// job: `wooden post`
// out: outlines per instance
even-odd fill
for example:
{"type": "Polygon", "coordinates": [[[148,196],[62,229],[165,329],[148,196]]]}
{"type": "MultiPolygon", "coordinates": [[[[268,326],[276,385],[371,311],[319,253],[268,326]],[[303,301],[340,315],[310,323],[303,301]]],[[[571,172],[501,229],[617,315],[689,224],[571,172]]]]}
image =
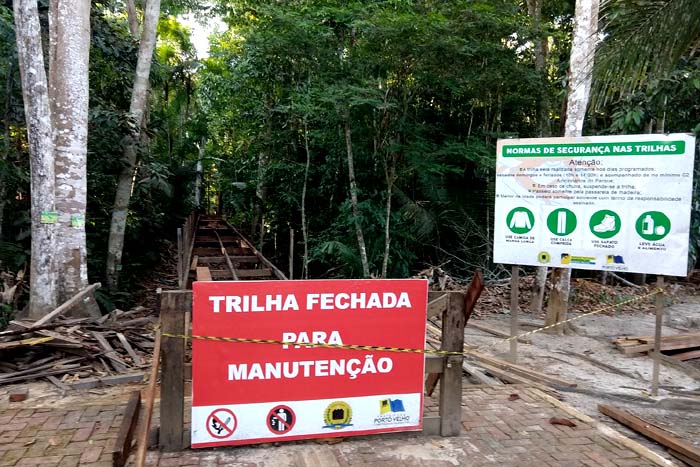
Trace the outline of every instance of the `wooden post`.
{"type": "MultiPolygon", "coordinates": [[[[162,362],[159,445],[161,450],[168,451],[177,451],[183,449],[184,411],[184,374],[185,338],[163,336],[161,342],[162,362]]],[[[185,335],[185,313],[191,310],[192,291],[163,291],[161,295],[161,307],[160,311],[162,334],[185,335]]]]}
{"type": "Polygon", "coordinates": [[[291,280],[293,279],[294,267],[294,229],[290,228],[290,232],[289,255],[289,279],[291,280]]]}
{"type": "Polygon", "coordinates": [[[514,337],[518,335],[518,322],[519,300],[519,268],[517,265],[513,265],[511,271],[512,271],[511,282],[510,311],[510,353],[509,358],[512,363],[516,364],[518,358],[517,349],[518,341],[514,337]]]}
{"type": "MultiPolygon", "coordinates": [[[[664,302],[663,293],[658,293],[655,297],[655,309],[656,313],[655,328],[655,333],[653,359],[652,388],[652,396],[657,396],[658,394],[661,351],[662,326],[663,322],[663,314],[664,302]]],[[[658,275],[656,283],[656,287],[662,289],[664,285],[664,276],[658,275]]]]}
{"type": "MultiPolygon", "coordinates": [[[[462,370],[463,355],[448,355],[443,362],[443,372],[440,384],[440,412],[441,418],[440,435],[445,436],[458,436],[461,432],[462,370]]],[[[442,350],[462,352],[464,343],[465,309],[466,302],[464,293],[456,292],[449,292],[447,308],[443,314],[442,325],[442,350]]]]}
{"type": "Polygon", "coordinates": [[[178,288],[181,289],[183,288],[183,270],[185,266],[183,264],[184,252],[183,237],[182,228],[177,228],[177,266],[178,284],[178,288]]]}

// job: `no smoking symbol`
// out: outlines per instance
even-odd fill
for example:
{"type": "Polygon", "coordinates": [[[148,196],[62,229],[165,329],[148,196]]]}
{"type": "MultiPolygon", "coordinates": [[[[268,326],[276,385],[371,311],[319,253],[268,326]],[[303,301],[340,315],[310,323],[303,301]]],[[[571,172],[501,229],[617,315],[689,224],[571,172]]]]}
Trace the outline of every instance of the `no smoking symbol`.
{"type": "Polygon", "coordinates": [[[206,427],[209,434],[213,437],[219,439],[224,439],[230,437],[236,429],[237,425],[237,420],[235,415],[231,410],[222,408],[214,410],[208,417],[206,427]]]}
{"type": "Polygon", "coordinates": [[[275,434],[283,434],[291,431],[296,421],[296,417],[291,408],[280,404],[269,411],[267,419],[267,426],[270,431],[275,434]]]}

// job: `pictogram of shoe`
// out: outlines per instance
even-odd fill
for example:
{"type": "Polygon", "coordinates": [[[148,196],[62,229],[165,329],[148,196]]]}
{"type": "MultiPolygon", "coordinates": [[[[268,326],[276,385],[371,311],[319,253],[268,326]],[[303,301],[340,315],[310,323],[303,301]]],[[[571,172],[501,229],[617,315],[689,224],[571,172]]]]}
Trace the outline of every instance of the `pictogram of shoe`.
{"type": "Polygon", "coordinates": [[[593,227],[593,231],[598,233],[609,232],[616,230],[616,221],[614,216],[606,214],[599,224],[593,227]]]}

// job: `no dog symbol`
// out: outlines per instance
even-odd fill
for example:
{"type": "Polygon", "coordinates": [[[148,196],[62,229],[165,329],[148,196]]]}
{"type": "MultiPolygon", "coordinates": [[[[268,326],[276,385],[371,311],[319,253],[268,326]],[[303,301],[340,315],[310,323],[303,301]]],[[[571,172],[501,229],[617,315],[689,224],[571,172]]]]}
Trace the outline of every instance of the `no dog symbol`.
{"type": "Polygon", "coordinates": [[[267,425],[270,431],[275,434],[283,434],[291,431],[296,421],[296,417],[292,409],[284,405],[279,405],[270,410],[267,419],[267,425]]]}
{"type": "Polygon", "coordinates": [[[213,437],[219,439],[224,439],[230,437],[236,429],[237,425],[237,420],[235,414],[229,409],[220,408],[213,411],[207,418],[207,425],[206,427],[209,434],[213,437]]]}

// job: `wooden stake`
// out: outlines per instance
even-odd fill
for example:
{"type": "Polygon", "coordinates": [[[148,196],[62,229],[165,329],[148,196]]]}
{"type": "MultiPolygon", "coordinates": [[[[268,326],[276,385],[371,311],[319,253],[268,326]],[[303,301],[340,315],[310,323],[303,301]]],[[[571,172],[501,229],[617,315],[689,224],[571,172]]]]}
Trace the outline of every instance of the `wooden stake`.
{"type": "MultiPolygon", "coordinates": [[[[652,396],[657,396],[658,394],[661,353],[661,345],[664,301],[663,293],[658,293],[655,298],[656,317],[655,324],[655,337],[654,342],[652,384],[652,396]]],[[[657,278],[656,287],[663,290],[664,282],[664,277],[660,275],[657,278]]]]}
{"type": "Polygon", "coordinates": [[[34,330],[48,323],[73,307],[82,299],[92,292],[93,292],[101,287],[101,283],[95,283],[85,288],[51,312],[35,322],[27,330],[34,330]]]}
{"type": "Polygon", "coordinates": [[[518,343],[514,336],[518,336],[518,323],[519,273],[519,268],[517,265],[513,265],[511,271],[512,271],[511,282],[510,313],[510,335],[513,339],[510,342],[510,353],[509,358],[512,363],[517,363],[518,356],[517,355],[517,347],[518,343]]]}
{"type": "Polygon", "coordinates": [[[145,464],[145,460],[150,432],[150,427],[154,403],[160,355],[161,343],[161,334],[159,329],[156,334],[151,372],[146,397],[144,412],[144,419],[142,428],[137,442],[138,446],[136,457],[136,467],[143,467],[145,464]]]}
{"type": "Polygon", "coordinates": [[[183,237],[182,228],[177,228],[177,263],[178,285],[178,289],[183,289],[183,262],[184,254],[183,241],[183,237]]]}

